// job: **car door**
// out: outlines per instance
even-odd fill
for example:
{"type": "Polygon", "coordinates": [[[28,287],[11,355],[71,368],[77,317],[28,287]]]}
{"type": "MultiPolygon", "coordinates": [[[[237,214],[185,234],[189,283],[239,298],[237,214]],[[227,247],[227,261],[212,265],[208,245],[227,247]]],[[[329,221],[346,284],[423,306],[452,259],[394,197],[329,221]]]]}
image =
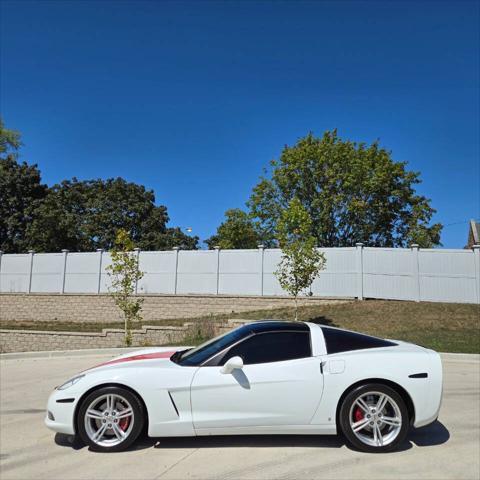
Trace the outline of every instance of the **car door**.
{"type": "Polygon", "coordinates": [[[311,357],[310,332],[276,331],[255,334],[230,347],[198,369],[193,379],[191,387],[192,416],[195,429],[205,429],[227,427],[243,427],[293,425],[308,425],[321,399],[323,387],[323,378],[319,357],[311,357]],[[235,355],[242,358],[244,365],[242,369],[236,369],[226,375],[221,372],[223,364],[235,355]]]}

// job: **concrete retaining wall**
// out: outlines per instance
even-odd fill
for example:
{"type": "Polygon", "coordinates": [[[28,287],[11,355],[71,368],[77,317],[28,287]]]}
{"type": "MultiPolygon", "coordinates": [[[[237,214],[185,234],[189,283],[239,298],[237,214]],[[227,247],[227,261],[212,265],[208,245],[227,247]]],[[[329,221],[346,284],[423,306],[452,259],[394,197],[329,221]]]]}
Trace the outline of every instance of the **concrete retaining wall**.
{"type": "MultiPolygon", "coordinates": [[[[90,323],[123,322],[120,312],[109,295],[97,294],[4,294],[0,295],[0,321],[57,322],[61,323],[74,322],[90,323]]],[[[293,306],[293,299],[286,297],[270,297],[211,295],[145,295],[142,312],[143,318],[146,323],[150,321],[177,318],[191,318],[215,314],[227,314],[259,310],[266,310],[289,306],[293,306]]],[[[315,305],[341,302],[346,300],[303,297],[299,299],[299,305],[315,305]]]]}
{"type": "MultiPolygon", "coordinates": [[[[72,350],[94,348],[124,347],[124,331],[120,329],[105,329],[101,332],[79,332],[16,330],[0,330],[0,353],[5,353],[30,351],[72,350]]],[[[187,335],[192,332],[195,327],[195,323],[186,323],[182,326],[145,326],[139,330],[132,330],[132,346],[156,346],[177,344],[185,340],[187,335]]],[[[248,321],[239,320],[235,319],[224,323],[212,323],[205,326],[216,334],[220,334],[248,321]]]]}

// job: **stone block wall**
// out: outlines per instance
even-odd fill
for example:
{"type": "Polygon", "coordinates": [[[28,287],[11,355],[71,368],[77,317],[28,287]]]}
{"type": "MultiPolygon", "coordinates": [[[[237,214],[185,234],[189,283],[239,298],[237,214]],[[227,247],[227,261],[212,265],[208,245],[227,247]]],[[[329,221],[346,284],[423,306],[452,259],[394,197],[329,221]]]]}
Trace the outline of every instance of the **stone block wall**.
{"type": "MultiPolygon", "coordinates": [[[[72,322],[92,323],[123,322],[121,314],[110,296],[103,294],[14,294],[0,293],[0,321],[57,322],[63,323],[72,322]]],[[[228,314],[259,310],[269,310],[282,307],[290,307],[294,305],[292,298],[275,296],[239,296],[217,295],[144,295],[142,314],[145,322],[157,320],[180,318],[192,318],[214,314],[228,314]]],[[[316,305],[342,302],[346,299],[330,299],[310,297],[302,297],[298,300],[300,305],[316,305]]]]}
{"type": "MultiPolygon", "coordinates": [[[[70,350],[102,348],[124,347],[124,331],[120,329],[105,329],[101,332],[80,332],[13,330],[0,330],[0,353],[64,350],[70,350]]],[[[178,344],[185,341],[194,323],[186,323],[182,326],[145,326],[141,329],[132,331],[132,346],[146,346],[144,347],[178,344]]],[[[248,321],[235,319],[224,323],[213,323],[209,326],[215,334],[223,333],[248,321]]]]}

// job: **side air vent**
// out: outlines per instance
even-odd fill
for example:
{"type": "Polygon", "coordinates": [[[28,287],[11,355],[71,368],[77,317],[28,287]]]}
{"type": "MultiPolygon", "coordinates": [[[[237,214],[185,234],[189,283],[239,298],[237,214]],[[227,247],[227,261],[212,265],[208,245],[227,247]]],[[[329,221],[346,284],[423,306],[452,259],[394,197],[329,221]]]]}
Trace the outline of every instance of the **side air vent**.
{"type": "Polygon", "coordinates": [[[178,417],[179,415],[179,413],[175,403],[170,392],[170,390],[168,393],[172,404],[174,408],[177,415],[178,417]]]}
{"type": "Polygon", "coordinates": [[[428,378],[428,373],[416,373],[418,374],[413,374],[409,375],[409,378],[414,378],[412,379],[419,378],[428,378]]]}

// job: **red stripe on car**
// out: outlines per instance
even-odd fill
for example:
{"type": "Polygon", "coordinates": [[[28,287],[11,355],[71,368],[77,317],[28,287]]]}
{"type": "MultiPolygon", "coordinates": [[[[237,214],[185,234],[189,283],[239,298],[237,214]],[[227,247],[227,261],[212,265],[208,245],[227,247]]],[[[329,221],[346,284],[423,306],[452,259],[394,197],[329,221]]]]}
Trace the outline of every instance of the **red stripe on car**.
{"type": "Polygon", "coordinates": [[[140,360],[157,359],[166,358],[170,358],[176,351],[168,351],[166,352],[156,352],[144,354],[136,355],[128,357],[113,360],[97,365],[92,368],[120,363],[133,361],[140,360]]]}

